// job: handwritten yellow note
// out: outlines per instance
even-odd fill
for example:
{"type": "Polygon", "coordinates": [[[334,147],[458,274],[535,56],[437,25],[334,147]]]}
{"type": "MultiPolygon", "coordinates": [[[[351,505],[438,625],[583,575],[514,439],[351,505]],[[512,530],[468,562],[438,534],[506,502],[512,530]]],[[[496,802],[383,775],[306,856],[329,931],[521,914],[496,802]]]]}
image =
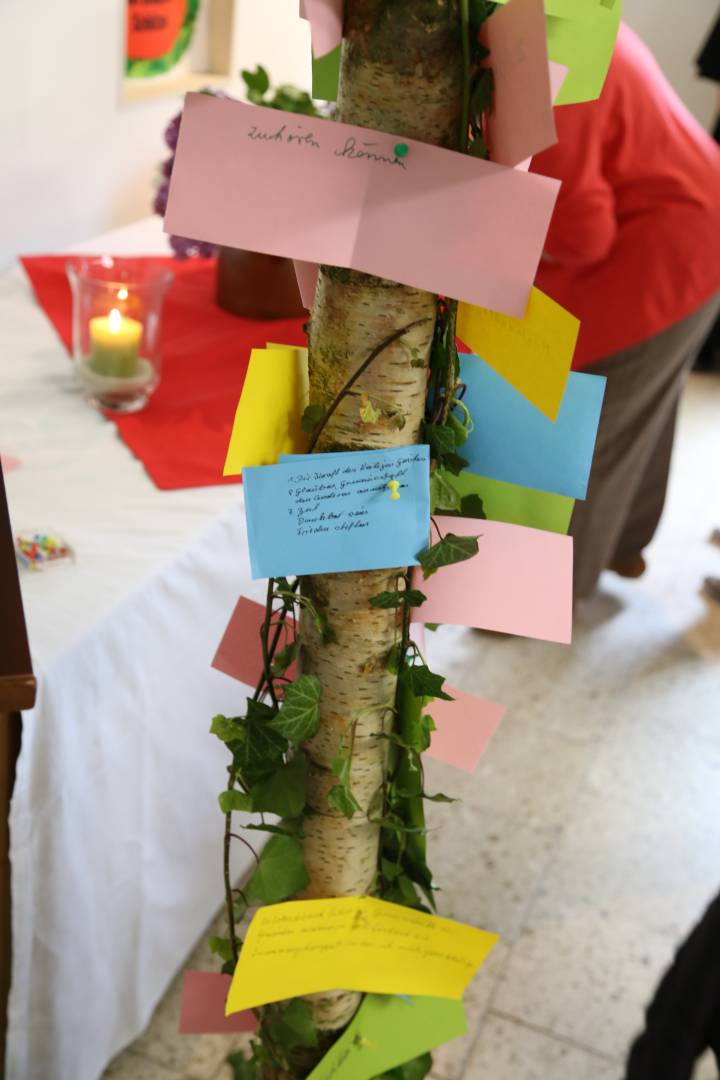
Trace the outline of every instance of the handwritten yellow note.
{"type": "Polygon", "coordinates": [[[461,302],[458,309],[457,336],[553,422],[557,417],[571,365],[580,324],[579,320],[539,290],[533,287],[524,317],[519,319],[461,302]]]}
{"type": "Polygon", "coordinates": [[[243,467],[276,463],[281,453],[303,453],[307,447],[307,437],[301,430],[301,417],[308,400],[307,349],[272,345],[265,349],[256,349],[252,351],[243,389],[236,412],[224,468],[224,476],[238,475],[243,467]]]}
{"type": "Polygon", "coordinates": [[[226,1007],[227,1014],[287,998],[336,989],[376,993],[442,997],[458,1000],[496,942],[498,936],[460,923],[368,897],[345,897],[323,900],[292,901],[260,908],[251,922],[232,981],[226,1007]]]}

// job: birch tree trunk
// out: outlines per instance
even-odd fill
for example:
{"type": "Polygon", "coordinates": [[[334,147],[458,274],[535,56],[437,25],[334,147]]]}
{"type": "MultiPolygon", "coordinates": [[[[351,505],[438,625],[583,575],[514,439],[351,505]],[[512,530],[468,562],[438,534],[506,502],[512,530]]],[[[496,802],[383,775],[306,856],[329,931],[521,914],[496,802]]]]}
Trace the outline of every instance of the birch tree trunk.
{"type": "MultiPolygon", "coordinates": [[[[318,677],[322,685],[321,728],[305,747],[311,762],[308,802],[316,814],[305,822],[305,859],[311,882],[302,897],[313,898],[368,894],[374,889],[380,829],[368,819],[382,786],[387,742],[377,736],[391,727],[396,681],[385,664],[399,633],[397,612],[370,608],[369,598],[384,590],[395,590],[401,569],[304,577],[301,591],[326,613],[337,640],[325,645],[310,618],[301,620],[302,670],[318,677]],[[354,729],[351,788],[362,810],[349,820],[328,806],[328,790],[337,783],[329,764],[348,739],[354,729]]],[[[418,442],[424,410],[429,357],[436,315],[435,295],[348,270],[322,266],[310,326],[310,402],[328,408],[371,352],[403,327],[413,326],[400,339],[385,347],[343,399],[322,431],[315,449],[323,452],[386,448],[418,442]]],[[[458,146],[463,81],[459,0],[345,0],[345,27],[338,116],[343,121],[450,148],[458,146]]],[[[319,1029],[334,1032],[347,1024],[357,1005],[358,995],[346,992],[312,996],[315,1020],[319,1029]]]]}

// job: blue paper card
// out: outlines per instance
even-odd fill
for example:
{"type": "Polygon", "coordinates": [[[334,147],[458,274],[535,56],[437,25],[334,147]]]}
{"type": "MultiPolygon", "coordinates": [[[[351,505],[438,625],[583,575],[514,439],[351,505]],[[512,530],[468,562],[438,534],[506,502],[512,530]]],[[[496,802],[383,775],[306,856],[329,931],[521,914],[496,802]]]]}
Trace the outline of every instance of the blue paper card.
{"type": "Polygon", "coordinates": [[[391,568],[417,564],[417,555],[428,546],[430,523],[429,477],[429,449],[426,444],[385,450],[305,455],[285,455],[277,465],[249,467],[242,470],[252,578],[391,568]],[[397,480],[399,498],[393,500],[389,482],[397,480]]]}
{"type": "Polygon", "coordinates": [[[585,499],[606,382],[606,377],[575,372],[570,373],[557,418],[553,423],[478,356],[467,354],[461,356],[460,377],[467,387],[463,400],[470,411],[475,428],[459,452],[469,461],[472,472],[500,481],[581,499],[585,499]]]}

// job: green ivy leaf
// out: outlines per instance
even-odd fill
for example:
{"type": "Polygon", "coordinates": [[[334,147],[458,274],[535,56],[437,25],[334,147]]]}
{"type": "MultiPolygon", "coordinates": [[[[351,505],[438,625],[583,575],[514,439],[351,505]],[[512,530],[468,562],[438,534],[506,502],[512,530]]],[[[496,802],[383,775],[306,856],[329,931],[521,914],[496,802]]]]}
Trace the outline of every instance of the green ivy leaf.
{"type": "Polygon", "coordinates": [[[424,429],[426,437],[431,449],[431,455],[437,459],[442,460],[443,455],[453,453],[456,448],[456,436],[454,428],[449,426],[432,424],[426,424],[424,429]]]}
{"type": "Polygon", "coordinates": [[[273,675],[283,675],[296,659],[299,651],[299,641],[295,640],[275,654],[271,667],[271,671],[273,675]]]}
{"type": "Polygon", "coordinates": [[[299,838],[306,837],[302,830],[302,818],[295,819],[286,819],[279,824],[261,823],[243,823],[243,830],[261,831],[275,835],[286,836],[290,835],[299,838]]]}
{"type": "Polygon", "coordinates": [[[381,418],[382,414],[381,410],[376,408],[371,400],[367,395],[363,395],[359,412],[360,417],[363,423],[368,424],[375,424],[381,418]]]}
{"type": "Polygon", "coordinates": [[[261,96],[267,92],[270,86],[270,80],[267,72],[261,65],[257,65],[255,72],[246,69],[242,70],[241,74],[248,90],[252,90],[261,96]]]}
{"type": "Polygon", "coordinates": [[[307,405],[301,417],[301,427],[304,433],[312,434],[322,421],[324,419],[326,411],[324,407],[318,404],[307,405]]]}
{"type": "Polygon", "coordinates": [[[220,740],[226,744],[230,744],[243,739],[245,735],[245,731],[243,726],[244,718],[229,718],[219,714],[212,719],[210,729],[210,733],[216,735],[220,740]]]}
{"type": "Polygon", "coordinates": [[[401,678],[411,693],[417,698],[437,698],[445,700],[454,700],[442,688],[444,681],[444,677],[434,673],[424,664],[413,664],[404,666],[401,678]]]}
{"type": "Polygon", "coordinates": [[[460,509],[461,497],[455,488],[448,483],[443,474],[443,470],[439,468],[430,475],[430,494],[431,512],[444,511],[456,511],[460,509]]]}
{"type": "Polygon", "coordinates": [[[370,598],[369,603],[372,608],[385,609],[397,608],[404,604],[410,607],[419,607],[425,602],[427,598],[420,590],[413,589],[398,591],[384,591],[370,598]]]}
{"type": "Polygon", "coordinates": [[[452,412],[448,415],[447,425],[455,432],[455,448],[462,446],[468,439],[470,432],[466,423],[462,423],[464,422],[452,412]]]}
{"type": "Polygon", "coordinates": [[[268,1011],[267,1020],[263,1023],[269,1030],[275,1044],[280,1046],[284,1051],[291,1051],[298,1047],[316,1047],[318,1043],[317,1033],[313,1023],[311,1006],[305,1001],[296,997],[282,1011],[273,1009],[268,1011]]]}
{"type": "Polygon", "coordinates": [[[482,519],[486,519],[487,516],[484,510],[484,504],[482,499],[476,492],[468,495],[463,496],[461,500],[461,515],[468,517],[472,517],[482,519]]]}
{"type": "Polygon", "coordinates": [[[472,88],[470,103],[470,113],[472,117],[479,117],[492,110],[494,89],[494,77],[491,67],[485,67],[480,70],[472,88]]]}
{"type": "Polygon", "coordinates": [[[235,765],[243,779],[250,783],[263,777],[277,768],[287,750],[287,740],[270,726],[270,722],[276,715],[275,710],[267,705],[248,699],[248,712],[245,721],[245,737],[239,747],[233,746],[235,765]]]}
{"type": "Polygon", "coordinates": [[[297,680],[286,687],[282,704],[279,712],[269,723],[272,728],[290,741],[298,743],[312,738],[317,731],[320,723],[320,713],[319,706],[322,690],[320,682],[315,676],[301,675],[297,680]]]}
{"type": "Polygon", "coordinates": [[[402,867],[385,858],[381,858],[381,873],[386,880],[392,882],[402,873],[402,867]]]}
{"type": "Polygon", "coordinates": [[[235,811],[241,811],[250,812],[252,809],[252,799],[250,794],[236,790],[227,790],[220,793],[218,799],[221,811],[225,814],[235,811]]]}
{"type": "Polygon", "coordinates": [[[349,787],[341,784],[331,788],[328,793],[328,803],[330,807],[339,811],[348,819],[353,818],[356,813],[361,812],[361,808],[349,787]]]}
{"type": "Polygon", "coordinates": [[[293,837],[273,835],[261,853],[260,861],[250,878],[244,890],[247,901],[266,904],[279,903],[305,888],[310,881],[305,865],[302,846],[293,837]]]}
{"type": "Polygon", "coordinates": [[[469,461],[457,453],[452,453],[443,455],[442,462],[442,467],[453,475],[457,476],[470,465],[469,461]]]}
{"type": "Polygon", "coordinates": [[[305,807],[306,799],[307,759],[303,752],[298,752],[292,760],[266,778],[253,785],[251,793],[252,810],[256,812],[265,812],[275,814],[281,818],[294,818],[300,815],[305,807]]]}
{"type": "Polygon", "coordinates": [[[441,567],[461,562],[471,558],[478,553],[478,537],[458,536],[448,532],[445,537],[418,555],[418,560],[423,569],[423,575],[426,580],[441,567]]]}
{"type": "Polygon", "coordinates": [[[211,936],[208,940],[208,945],[212,954],[218,956],[225,962],[232,962],[234,959],[229,939],[224,938],[217,936],[211,936]]]}

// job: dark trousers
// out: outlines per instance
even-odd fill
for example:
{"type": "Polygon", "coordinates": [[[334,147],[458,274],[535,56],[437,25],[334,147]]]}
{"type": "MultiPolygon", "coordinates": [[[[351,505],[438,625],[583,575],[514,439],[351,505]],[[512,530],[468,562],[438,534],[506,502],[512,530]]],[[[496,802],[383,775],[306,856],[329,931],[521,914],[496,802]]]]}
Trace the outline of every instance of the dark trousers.
{"type": "Polygon", "coordinates": [[[671,966],[664,976],[648,1009],[646,1027],[631,1049],[625,1080],[690,1080],[696,1060],[709,1048],[713,1050],[720,1065],[720,895],[707,910],[702,919],[679,949],[671,966]]]}
{"type": "Polygon", "coordinates": [[[586,500],[576,502],[569,530],[574,539],[574,591],[577,599],[592,594],[602,570],[617,560],[625,560],[640,554],[653,537],[664,507],[678,405],[683,387],[699,348],[720,309],[720,295],[692,314],[649,340],[598,361],[587,368],[588,373],[606,375],[607,383],[586,500]]]}

